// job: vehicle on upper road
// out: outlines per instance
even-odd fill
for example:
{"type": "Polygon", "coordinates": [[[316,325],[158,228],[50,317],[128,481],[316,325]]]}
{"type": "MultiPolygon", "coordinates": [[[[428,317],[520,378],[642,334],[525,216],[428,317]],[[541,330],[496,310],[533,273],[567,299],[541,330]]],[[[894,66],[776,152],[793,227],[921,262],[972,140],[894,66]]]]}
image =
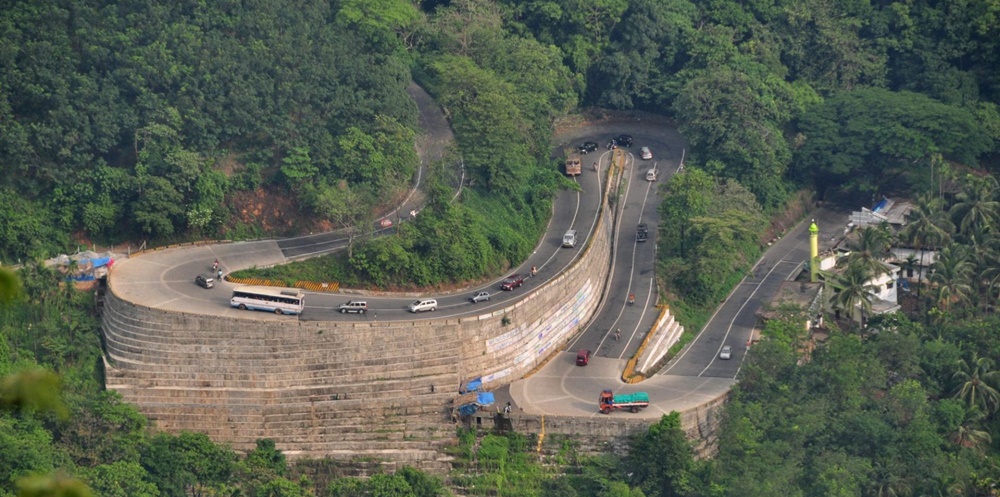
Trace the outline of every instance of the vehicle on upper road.
{"type": "Polygon", "coordinates": [[[653,156],[650,148],[648,147],[641,147],[640,152],[641,159],[645,160],[649,160],[653,158],[653,156]]]}
{"type": "Polygon", "coordinates": [[[655,168],[653,169],[649,169],[646,173],[646,180],[652,182],[657,180],[657,172],[655,168]]]}
{"type": "Polygon", "coordinates": [[[641,223],[637,225],[636,240],[638,242],[643,242],[647,241],[648,237],[648,227],[646,223],[641,223]]]}
{"type": "Polygon", "coordinates": [[[613,395],[612,390],[606,388],[600,395],[598,402],[600,412],[604,414],[609,414],[612,410],[621,409],[627,409],[634,413],[638,412],[641,409],[648,407],[649,403],[649,397],[647,393],[643,392],[638,392],[630,394],[613,395]]]}
{"type": "Polygon", "coordinates": [[[621,134],[614,138],[613,141],[614,144],[620,147],[630,147],[633,143],[633,137],[629,135],[625,134],[621,134]]]}
{"type": "Polygon", "coordinates": [[[732,350],[731,346],[727,345],[722,347],[719,357],[719,358],[723,360],[727,360],[731,359],[732,351],[732,350]]]}
{"type": "Polygon", "coordinates": [[[291,288],[258,287],[244,286],[235,288],[231,300],[231,306],[244,310],[259,310],[271,312],[278,314],[300,314],[304,309],[304,295],[300,290],[291,288]]]}
{"type": "Polygon", "coordinates": [[[583,154],[587,154],[587,153],[596,151],[598,148],[598,144],[595,142],[590,141],[582,143],[578,148],[579,153],[583,154]]]}
{"type": "Polygon", "coordinates": [[[588,365],[591,357],[591,351],[587,349],[582,349],[577,352],[576,362],[575,360],[576,366],[584,366],[588,365]]]}
{"type": "Polygon", "coordinates": [[[207,274],[200,274],[196,276],[195,281],[196,284],[206,289],[214,288],[214,276],[207,274]]]}
{"type": "Polygon", "coordinates": [[[485,291],[480,291],[469,299],[471,303],[476,303],[484,301],[489,301],[491,296],[489,292],[485,291]]]}
{"type": "Polygon", "coordinates": [[[368,310],[368,306],[366,301],[358,301],[352,300],[339,306],[339,312],[344,313],[355,313],[364,314],[368,310]]]}
{"type": "Polygon", "coordinates": [[[524,277],[519,274],[513,274],[504,279],[500,286],[501,290],[509,291],[514,289],[523,285],[524,281],[524,277]]]}
{"type": "Polygon", "coordinates": [[[564,235],[562,243],[562,247],[571,248],[575,247],[577,239],[577,230],[568,230],[564,235]]]}
{"type": "Polygon", "coordinates": [[[409,312],[414,313],[428,311],[434,311],[437,309],[438,303],[435,299],[423,299],[414,302],[410,304],[408,308],[409,312]]]}
{"type": "Polygon", "coordinates": [[[579,155],[574,154],[570,154],[567,158],[565,162],[565,171],[568,176],[575,176],[581,174],[582,170],[582,161],[579,155]]]}

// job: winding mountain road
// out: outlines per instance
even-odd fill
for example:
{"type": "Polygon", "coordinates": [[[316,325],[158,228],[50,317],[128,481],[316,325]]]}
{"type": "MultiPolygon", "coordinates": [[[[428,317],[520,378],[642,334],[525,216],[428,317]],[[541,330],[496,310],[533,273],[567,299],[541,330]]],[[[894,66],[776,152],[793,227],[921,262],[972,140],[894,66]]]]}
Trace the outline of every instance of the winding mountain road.
{"type": "MultiPolygon", "coordinates": [[[[596,397],[603,388],[650,393],[651,407],[631,416],[655,418],[672,411],[685,411],[721,396],[734,384],[754,321],[753,316],[762,299],[770,297],[787,274],[805,258],[808,245],[803,223],[768,250],[755,277],[744,280],[695,339],[663,372],[637,385],[626,385],[619,379],[627,359],[632,356],[658,315],[654,272],[660,183],[667,181],[678,169],[685,144],[674,126],[659,120],[621,120],[589,124],[558,134],[559,151],[588,140],[603,143],[621,133],[632,134],[636,143],[627,151],[626,176],[614,208],[621,210],[615,232],[612,277],[598,313],[576,337],[538,372],[497,391],[498,401],[512,400],[524,413],[597,417],[596,397]],[[591,349],[595,354],[588,367],[574,366],[576,349],[591,349]],[[650,240],[642,244],[635,239],[635,227],[642,222],[650,227],[650,240]],[[726,362],[717,358],[721,344],[733,344],[734,358],[726,362]],[[655,159],[642,161],[631,153],[646,145],[652,149],[655,159]],[[646,172],[653,167],[659,172],[659,182],[646,182],[646,172]],[[638,296],[635,306],[626,305],[629,292],[638,296]],[[621,328],[620,338],[613,336],[621,328]]],[[[188,246],[157,251],[117,263],[111,276],[125,299],[156,309],[235,317],[244,312],[228,307],[233,285],[220,281],[214,289],[203,289],[193,284],[194,275],[208,270],[213,260],[220,260],[224,270],[282,264],[294,259],[338,250],[347,245],[344,233],[334,232],[286,239],[188,246]]],[[[456,294],[425,296],[438,299],[438,311],[414,317],[405,308],[417,295],[367,295],[370,313],[362,315],[341,315],[335,309],[353,295],[307,292],[308,310],[300,317],[257,313],[254,319],[294,320],[365,320],[424,319],[464,315],[511,304],[530,289],[559,274],[576,259],[586,243],[563,249],[561,236],[569,229],[577,230],[580,237],[588,237],[596,225],[604,175],[594,173],[589,164],[599,160],[602,170],[608,166],[608,150],[601,149],[584,157],[584,173],[576,177],[581,191],[564,191],[558,194],[549,228],[532,255],[515,271],[527,275],[531,266],[539,267],[538,277],[525,279],[525,287],[508,292],[497,291],[499,279],[456,294]],[[481,290],[491,291],[492,300],[471,305],[467,297],[481,290]]],[[[416,144],[422,163],[413,191],[396,212],[419,208],[424,198],[419,186],[427,164],[442,158],[453,137],[440,110],[426,93],[414,85],[409,89],[419,108],[423,133],[416,144]]]]}

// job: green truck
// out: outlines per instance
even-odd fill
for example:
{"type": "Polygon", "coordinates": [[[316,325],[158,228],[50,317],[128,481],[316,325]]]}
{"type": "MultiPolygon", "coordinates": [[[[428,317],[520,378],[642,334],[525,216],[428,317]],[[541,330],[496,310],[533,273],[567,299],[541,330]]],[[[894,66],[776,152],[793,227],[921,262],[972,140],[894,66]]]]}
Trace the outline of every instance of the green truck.
{"type": "Polygon", "coordinates": [[[627,409],[634,413],[649,406],[649,397],[647,393],[643,392],[637,392],[630,394],[626,394],[614,395],[611,389],[606,389],[601,392],[599,399],[599,409],[601,413],[608,414],[617,409],[627,409]]]}

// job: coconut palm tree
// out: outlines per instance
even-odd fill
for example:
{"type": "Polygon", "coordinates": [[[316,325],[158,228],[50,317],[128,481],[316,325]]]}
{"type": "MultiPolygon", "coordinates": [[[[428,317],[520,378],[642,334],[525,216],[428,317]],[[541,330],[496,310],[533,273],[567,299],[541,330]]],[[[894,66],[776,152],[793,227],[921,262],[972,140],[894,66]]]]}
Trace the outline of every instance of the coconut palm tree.
{"type": "Polygon", "coordinates": [[[975,448],[990,444],[992,440],[989,431],[981,430],[983,423],[986,418],[986,413],[975,407],[967,411],[964,421],[958,426],[955,432],[951,434],[950,438],[952,442],[958,445],[969,448],[975,448]]]}
{"type": "Polygon", "coordinates": [[[973,275],[973,288],[976,299],[976,306],[981,309],[985,309],[989,307],[994,280],[1000,277],[1000,233],[988,230],[984,233],[971,233],[965,238],[968,243],[970,261],[974,264],[973,275]]]}
{"type": "Polygon", "coordinates": [[[973,293],[972,283],[974,278],[975,265],[969,260],[968,251],[961,245],[951,245],[941,249],[938,259],[930,266],[933,271],[929,278],[930,282],[936,285],[937,304],[939,309],[946,311],[951,309],[952,304],[967,301],[973,293]]]}
{"type": "Polygon", "coordinates": [[[974,352],[969,361],[960,360],[956,363],[959,369],[953,374],[952,379],[955,384],[953,391],[953,397],[963,400],[967,406],[981,409],[987,413],[994,413],[1000,405],[1000,394],[996,386],[1000,380],[1000,370],[993,370],[993,361],[986,357],[980,357],[974,352]]]}
{"type": "Polygon", "coordinates": [[[1000,218],[1000,203],[997,199],[997,193],[1000,188],[996,178],[992,176],[979,177],[970,174],[966,176],[962,186],[962,191],[957,194],[955,203],[949,211],[956,223],[961,234],[966,236],[972,233],[982,233],[986,230],[995,230],[997,223],[1000,218]]]}
{"type": "MultiPolygon", "coordinates": [[[[925,250],[930,247],[942,246],[949,240],[953,227],[946,213],[943,209],[943,201],[927,193],[917,198],[912,208],[906,217],[908,222],[903,234],[905,239],[920,252],[920,263],[924,264],[925,250]]],[[[918,274],[917,296],[919,302],[920,300],[924,270],[918,274]]]]}
{"type": "Polygon", "coordinates": [[[860,308],[862,328],[867,315],[872,311],[872,296],[876,289],[870,282],[872,276],[867,267],[861,263],[850,264],[841,274],[829,275],[827,280],[834,289],[834,294],[831,300],[831,304],[835,310],[843,311],[853,319],[855,308],[860,308]]]}
{"type": "Polygon", "coordinates": [[[886,226],[863,226],[856,231],[856,238],[847,243],[851,253],[837,262],[842,267],[858,264],[865,268],[870,275],[888,274],[890,270],[883,262],[890,254],[889,249],[891,245],[891,236],[886,226]]]}

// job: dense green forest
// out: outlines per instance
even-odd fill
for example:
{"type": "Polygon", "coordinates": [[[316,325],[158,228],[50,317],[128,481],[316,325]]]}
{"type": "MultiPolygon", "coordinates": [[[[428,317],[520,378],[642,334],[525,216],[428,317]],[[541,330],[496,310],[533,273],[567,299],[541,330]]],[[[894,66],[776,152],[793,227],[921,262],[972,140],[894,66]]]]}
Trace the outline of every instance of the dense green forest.
{"type": "Polygon", "coordinates": [[[431,171],[427,214],[392,238],[362,242],[349,258],[324,269],[347,283],[432,285],[492,275],[524,259],[540,233],[559,182],[549,158],[552,121],[580,105],[645,110],[675,117],[691,147],[689,164],[734,187],[743,185],[769,213],[802,186],[856,195],[929,186],[924,171],[935,163],[994,164],[1000,134],[997,6],[988,0],[953,3],[774,1],[768,2],[617,0],[581,1],[430,0],[415,4],[404,0],[311,2],[290,9],[277,4],[69,0],[60,2],[10,2],[0,15],[0,161],[6,173],[0,180],[0,261],[15,261],[52,255],[81,242],[165,242],[196,238],[240,238],[299,232],[322,226],[362,226],[409,185],[415,171],[416,110],[404,89],[415,78],[446,108],[458,140],[454,157],[431,171]],[[266,223],[245,214],[246,202],[256,194],[288,198],[287,223],[266,223]],[[473,182],[459,203],[450,202],[448,176],[439,172],[461,160],[473,182]]]}
{"type": "MultiPolygon", "coordinates": [[[[837,281],[841,308],[866,307],[865,274],[892,244],[940,251],[933,274],[917,283],[912,316],[873,319],[868,329],[832,330],[832,338],[809,355],[794,315],[768,323],[767,340],[753,349],[726,412],[716,459],[694,461],[670,417],[633,442],[633,456],[564,461],[558,472],[528,465],[524,440],[498,437],[465,450],[482,475],[452,474],[451,481],[468,494],[585,496],[888,495],[989,495],[996,494],[1000,389],[997,301],[1000,207],[997,173],[1000,132],[1000,7],[995,0],[932,1],[513,0],[272,2],[7,1],[0,6],[0,262],[29,261],[71,249],[76,243],[256,237],[309,230],[302,218],[346,226],[370,221],[375,210],[407,188],[416,169],[416,109],[404,90],[415,79],[447,110],[458,141],[450,163],[431,165],[425,212],[396,236],[363,241],[329,271],[348,283],[433,285],[494,274],[528,255],[543,227],[560,180],[549,158],[552,121],[581,106],[643,110],[672,116],[690,145],[686,173],[666,185],[658,273],[680,308],[711,309],[756,258],[765,216],[776,211],[800,188],[813,189],[823,198],[865,202],[882,193],[914,197],[918,204],[902,234],[868,230],[856,243],[853,270],[837,281]],[[241,214],[247,197],[288,198],[296,223],[266,226],[241,214]],[[473,180],[457,203],[445,169],[460,160],[473,180]]],[[[23,297],[0,308],[0,376],[4,376],[0,438],[0,496],[16,495],[16,482],[37,471],[49,475],[48,484],[72,486],[56,469],[85,481],[99,495],[439,495],[442,482],[410,471],[363,481],[311,481],[263,441],[256,451],[241,456],[195,435],[151,434],[139,413],[100,388],[100,350],[89,296],[58,285],[58,275],[30,261],[22,271],[23,297]],[[35,366],[59,374],[64,402],[25,393],[51,392],[55,376],[36,372],[35,366]]],[[[22,495],[55,495],[25,488],[22,495]]]]}

